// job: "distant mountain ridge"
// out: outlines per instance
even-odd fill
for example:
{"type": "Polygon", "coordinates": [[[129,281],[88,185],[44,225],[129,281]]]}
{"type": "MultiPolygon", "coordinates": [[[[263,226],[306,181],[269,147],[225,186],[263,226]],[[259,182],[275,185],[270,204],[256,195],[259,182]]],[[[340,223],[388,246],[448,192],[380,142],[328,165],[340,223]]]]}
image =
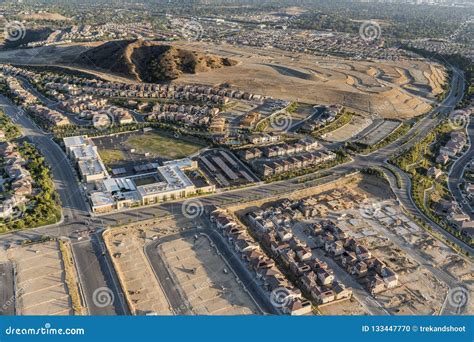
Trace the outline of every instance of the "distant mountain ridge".
{"type": "Polygon", "coordinates": [[[76,64],[107,70],[139,81],[148,82],[154,82],[167,81],[179,78],[184,73],[197,73],[206,72],[211,70],[235,65],[237,62],[228,58],[211,55],[176,47],[172,45],[166,45],[158,42],[138,40],[134,41],[110,41],[81,53],[75,61],[76,64]]]}

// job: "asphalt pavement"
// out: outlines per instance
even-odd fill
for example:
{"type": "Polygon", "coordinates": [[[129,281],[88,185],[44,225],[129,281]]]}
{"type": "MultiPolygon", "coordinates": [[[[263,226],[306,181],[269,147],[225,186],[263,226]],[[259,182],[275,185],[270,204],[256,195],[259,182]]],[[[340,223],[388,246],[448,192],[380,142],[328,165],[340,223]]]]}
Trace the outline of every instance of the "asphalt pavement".
{"type": "Polygon", "coordinates": [[[450,171],[448,175],[448,186],[450,191],[463,212],[470,217],[471,220],[474,220],[474,213],[468,200],[464,195],[460,187],[464,181],[463,177],[464,173],[466,167],[474,157],[474,146],[473,142],[474,136],[474,120],[470,119],[468,126],[466,128],[469,143],[468,150],[455,161],[451,167],[450,171]]]}
{"type": "MultiPolygon", "coordinates": [[[[55,236],[69,236],[76,231],[89,229],[92,223],[100,227],[100,222],[89,217],[89,208],[81,191],[80,184],[77,174],[63,150],[52,139],[51,135],[41,130],[25,113],[21,111],[7,98],[0,95],[0,104],[7,115],[11,117],[14,122],[21,127],[23,135],[40,150],[51,170],[55,187],[60,197],[63,215],[62,221],[57,224],[39,228],[7,234],[0,239],[5,244],[19,243],[22,239],[34,239],[44,234],[55,236]]],[[[92,248],[78,248],[73,244],[73,256],[76,260],[76,268],[81,280],[81,284],[86,301],[91,298],[99,285],[113,284],[114,270],[104,266],[100,259],[93,258],[92,248]]],[[[96,307],[91,310],[98,315],[106,315],[111,313],[110,308],[106,307],[96,307]]],[[[128,312],[128,307],[122,302],[117,303],[115,313],[122,314],[128,312]]],[[[115,298],[119,298],[123,295],[118,291],[121,287],[111,286],[115,298]]]]}
{"type": "Polygon", "coordinates": [[[14,270],[12,262],[5,262],[0,264],[0,315],[15,315],[16,301],[15,293],[14,274],[14,270]]]}
{"type": "MultiPolygon", "coordinates": [[[[18,243],[22,240],[45,234],[56,236],[68,236],[75,231],[88,229],[91,224],[97,226],[109,226],[169,215],[180,215],[183,202],[165,203],[151,207],[141,207],[126,211],[101,216],[99,224],[96,218],[89,218],[89,209],[80,189],[78,179],[74,170],[62,149],[51,139],[51,135],[43,131],[5,97],[0,96],[0,103],[6,112],[22,129],[25,136],[38,147],[51,167],[55,186],[61,199],[64,219],[60,224],[2,235],[0,239],[4,244],[18,243]]],[[[294,179],[204,196],[197,199],[204,205],[211,204],[226,206],[279,195],[290,194],[296,190],[336,181],[350,170],[370,166],[382,166],[389,157],[412,146],[438,124],[442,118],[452,111],[462,95],[464,87],[460,74],[454,69],[450,92],[444,101],[429,114],[417,121],[408,134],[391,144],[366,156],[355,156],[353,161],[330,169],[330,175],[305,182],[300,182],[294,179]]],[[[116,280],[115,272],[101,255],[100,238],[91,237],[90,242],[73,243],[73,253],[76,260],[76,266],[81,278],[81,284],[86,302],[90,305],[95,290],[105,285],[112,290],[116,299],[123,298],[116,280]],[[99,244],[93,243],[96,238],[99,244]]],[[[92,307],[91,311],[97,314],[122,314],[129,312],[123,300],[118,300],[109,308],[92,307]]],[[[395,192],[400,202],[410,209],[417,209],[410,195],[410,185],[408,179],[401,192],[395,192]]],[[[452,242],[466,249],[465,244],[449,234],[440,227],[427,219],[425,215],[420,215],[430,226],[443,234],[452,242]]],[[[407,175],[402,172],[402,177],[406,180],[407,175]]],[[[317,171],[314,175],[321,174],[317,171]]],[[[392,184],[394,191],[396,186],[392,184]]]]}
{"type": "Polygon", "coordinates": [[[130,314],[120,285],[105,247],[100,240],[99,233],[93,233],[89,238],[71,243],[74,256],[74,260],[77,268],[85,302],[89,315],[128,315],[130,314]]]}

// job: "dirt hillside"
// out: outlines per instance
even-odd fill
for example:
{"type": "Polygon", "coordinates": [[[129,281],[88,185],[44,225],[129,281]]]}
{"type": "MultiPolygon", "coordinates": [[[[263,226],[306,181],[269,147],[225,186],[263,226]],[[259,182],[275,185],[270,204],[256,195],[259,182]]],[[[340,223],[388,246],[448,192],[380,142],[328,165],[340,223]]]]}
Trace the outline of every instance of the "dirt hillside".
{"type": "Polygon", "coordinates": [[[200,73],[237,64],[235,61],[228,58],[205,54],[198,52],[176,47],[171,45],[166,45],[156,42],[138,40],[136,41],[111,41],[90,49],[82,53],[75,61],[76,64],[106,70],[132,78],[138,81],[151,82],[155,82],[171,80],[179,78],[183,73],[192,74],[200,73]]]}

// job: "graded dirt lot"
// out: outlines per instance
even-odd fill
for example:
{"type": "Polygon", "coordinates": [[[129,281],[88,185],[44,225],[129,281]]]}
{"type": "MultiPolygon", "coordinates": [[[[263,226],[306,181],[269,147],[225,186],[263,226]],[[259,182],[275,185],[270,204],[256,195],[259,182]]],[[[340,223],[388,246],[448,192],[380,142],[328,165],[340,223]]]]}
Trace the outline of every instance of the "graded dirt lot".
{"type": "Polygon", "coordinates": [[[200,235],[196,241],[194,237],[176,239],[159,245],[159,252],[171,273],[176,286],[179,286],[190,305],[194,314],[203,315],[238,315],[259,314],[258,310],[250,297],[236,281],[235,276],[228,268],[221,256],[217,254],[217,250],[211,245],[211,241],[207,236],[200,235]]]}
{"type": "Polygon", "coordinates": [[[115,228],[104,233],[104,239],[131,310],[134,315],[156,314],[161,315],[187,315],[191,314],[210,315],[235,315],[262,314],[250,296],[236,280],[235,275],[204,234],[196,242],[193,234],[183,237],[177,234],[198,224],[195,218],[192,222],[183,216],[178,219],[170,217],[145,224],[139,223],[132,223],[120,228],[115,228]],[[155,273],[154,269],[157,255],[161,259],[166,270],[155,273]],[[178,291],[181,295],[177,298],[168,297],[169,292],[178,291]]]}
{"type": "Polygon", "coordinates": [[[104,233],[104,240],[111,256],[112,256],[113,264],[118,276],[123,290],[132,313],[136,315],[143,315],[153,313],[160,315],[171,315],[172,313],[162,289],[155,276],[143,252],[144,240],[140,231],[123,229],[118,228],[104,233]]]}
{"type": "Polygon", "coordinates": [[[58,13],[39,12],[37,13],[26,13],[19,15],[25,20],[44,20],[57,21],[70,20],[70,18],[68,18],[58,13]]]}
{"type": "Polygon", "coordinates": [[[354,297],[349,300],[332,304],[319,308],[322,315],[367,315],[367,312],[354,297]]]}
{"type": "MultiPolygon", "coordinates": [[[[173,82],[215,85],[227,83],[242,90],[283,99],[314,104],[341,104],[353,111],[367,113],[373,108],[379,108],[381,117],[403,119],[423,114],[429,110],[446,81],[446,73],[441,65],[426,61],[412,60],[386,61],[358,61],[335,57],[325,57],[296,53],[291,53],[271,48],[262,49],[249,47],[236,47],[226,44],[217,45],[201,42],[174,42],[174,46],[228,58],[238,61],[237,65],[223,69],[212,70],[205,73],[185,74],[173,82]]],[[[84,43],[71,45],[53,46],[30,49],[4,51],[0,52],[0,62],[26,64],[66,65],[64,61],[74,64],[76,57],[82,52],[101,43],[84,43]]],[[[101,77],[123,81],[123,77],[110,74],[107,70],[92,70],[88,67],[74,66],[80,70],[87,70],[101,77]]]]}
{"type": "Polygon", "coordinates": [[[447,77],[442,66],[424,61],[357,61],[334,57],[318,57],[304,54],[290,53],[275,49],[257,49],[249,47],[238,48],[224,44],[216,46],[211,46],[204,43],[193,43],[187,42],[178,44],[234,59],[240,62],[237,66],[195,75],[183,75],[177,82],[203,83],[213,85],[226,82],[251,92],[289,100],[311,103],[330,104],[339,103],[359,113],[368,113],[369,107],[382,107],[380,115],[386,118],[407,118],[419,115],[429,110],[436,94],[438,94],[447,77]],[[416,74],[418,78],[413,77],[400,81],[401,76],[397,69],[404,74],[416,74]]]}
{"type": "Polygon", "coordinates": [[[399,211],[394,200],[390,200],[375,202],[382,208],[375,213],[374,217],[363,217],[359,209],[341,211],[337,213],[347,215],[345,219],[339,220],[339,226],[351,236],[355,238],[370,250],[373,256],[378,258],[399,275],[399,285],[395,288],[386,290],[376,296],[377,300],[393,314],[422,315],[436,314],[441,308],[448,288],[418,260],[410,253],[414,253],[416,249],[413,245],[401,248],[387,231],[391,229],[396,230],[400,233],[404,231],[410,234],[422,232],[420,228],[406,216],[399,211]]]}
{"type": "Polygon", "coordinates": [[[16,279],[16,292],[19,293],[17,314],[26,315],[74,315],[71,301],[66,284],[64,267],[58,242],[56,240],[43,243],[39,243],[28,246],[13,248],[7,251],[8,258],[14,262],[17,274],[16,279]]]}

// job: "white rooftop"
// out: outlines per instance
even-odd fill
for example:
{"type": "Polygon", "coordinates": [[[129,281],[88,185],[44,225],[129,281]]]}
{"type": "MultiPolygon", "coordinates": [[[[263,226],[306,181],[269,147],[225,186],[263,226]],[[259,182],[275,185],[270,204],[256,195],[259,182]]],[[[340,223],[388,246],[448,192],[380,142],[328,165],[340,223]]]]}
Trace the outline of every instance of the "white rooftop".
{"type": "Polygon", "coordinates": [[[93,145],[89,144],[87,145],[75,146],[71,147],[71,151],[74,156],[75,160],[92,159],[98,159],[98,155],[96,149],[97,148],[93,145]]]}
{"type": "Polygon", "coordinates": [[[192,161],[188,158],[174,161],[165,162],[163,166],[158,167],[158,171],[164,178],[171,188],[183,188],[193,186],[193,184],[189,178],[185,174],[182,169],[192,166],[192,161]]]}
{"type": "Polygon", "coordinates": [[[128,190],[132,191],[137,189],[136,188],[133,182],[133,181],[128,178],[109,178],[102,180],[102,182],[105,188],[108,192],[117,192],[123,190],[128,190]]]}
{"type": "Polygon", "coordinates": [[[90,194],[90,198],[93,206],[98,207],[108,205],[112,205],[116,202],[115,201],[111,195],[107,193],[101,192],[94,192],[90,194]]]}
{"type": "Polygon", "coordinates": [[[102,163],[99,159],[89,159],[85,160],[80,160],[78,163],[79,169],[80,167],[81,172],[84,176],[101,174],[102,173],[107,174],[107,172],[103,164],[102,163]]]}
{"type": "Polygon", "coordinates": [[[63,139],[65,146],[70,148],[74,146],[78,146],[85,145],[86,143],[86,137],[84,136],[75,136],[71,137],[67,137],[63,138],[63,139]]]}

